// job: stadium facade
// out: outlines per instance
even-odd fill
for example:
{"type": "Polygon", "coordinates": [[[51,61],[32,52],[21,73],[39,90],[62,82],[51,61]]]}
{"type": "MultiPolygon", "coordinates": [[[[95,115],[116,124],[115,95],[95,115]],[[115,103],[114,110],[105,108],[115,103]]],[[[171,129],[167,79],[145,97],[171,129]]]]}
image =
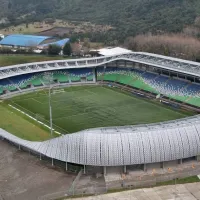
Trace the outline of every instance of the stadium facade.
{"type": "MultiPolygon", "coordinates": [[[[151,94],[167,97],[163,100],[166,103],[170,102],[173,97],[177,105],[195,108],[199,112],[199,96],[200,86],[199,82],[200,72],[200,64],[195,62],[141,52],[134,52],[120,55],[99,57],[84,59],[54,61],[33,63],[4,67],[0,68],[0,84],[2,87],[1,97],[6,98],[10,96],[33,90],[46,87],[46,86],[40,78],[40,84],[36,84],[34,78],[47,71],[53,73],[55,78],[54,84],[58,86],[70,85],[79,83],[84,84],[95,84],[98,80],[100,84],[105,80],[113,83],[118,82],[125,87],[137,89],[143,80],[144,85],[140,90],[140,94],[145,89],[146,94],[151,96],[151,94]],[[121,84],[118,77],[113,81],[114,74],[116,73],[126,77],[121,84]],[[132,75],[135,82],[131,86],[130,82],[132,75]],[[70,78],[62,81],[67,74],[70,78]],[[11,81],[13,85],[8,85],[11,81]],[[15,87],[12,91],[11,87],[15,87]]],[[[85,130],[68,135],[64,135],[44,142],[32,142],[21,139],[1,129],[0,130],[0,136],[22,148],[28,149],[38,154],[42,157],[45,156],[52,159],[52,165],[54,160],[58,160],[66,163],[66,170],[69,163],[79,164],[85,167],[88,166],[102,167],[106,174],[106,167],[113,166],[123,166],[125,173],[127,166],[142,165],[145,171],[148,164],[159,163],[162,168],[166,162],[176,161],[180,165],[184,159],[194,158],[199,161],[200,149],[200,116],[198,115],[193,117],[161,123],[145,125],[116,127],[98,128],[85,130]]]]}

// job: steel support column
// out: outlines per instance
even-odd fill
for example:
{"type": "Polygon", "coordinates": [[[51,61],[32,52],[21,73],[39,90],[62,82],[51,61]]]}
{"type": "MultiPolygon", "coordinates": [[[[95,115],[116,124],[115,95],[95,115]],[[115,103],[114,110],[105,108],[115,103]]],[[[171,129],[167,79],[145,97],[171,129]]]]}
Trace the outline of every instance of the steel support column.
{"type": "Polygon", "coordinates": [[[147,170],[147,165],[145,164],[143,164],[143,171],[146,172],[147,170]]]}
{"type": "Polygon", "coordinates": [[[84,164],[84,169],[83,174],[86,174],[86,166],[84,164]]]}
{"type": "Polygon", "coordinates": [[[198,161],[199,163],[200,159],[200,155],[197,155],[196,157],[196,161],[198,161]]]}
{"type": "Polygon", "coordinates": [[[106,170],[106,166],[103,167],[104,171],[103,169],[104,173],[104,175],[105,177],[107,173],[106,170]]]}
{"type": "Polygon", "coordinates": [[[164,169],[164,162],[161,162],[160,165],[161,168],[164,169]]]}
{"type": "Polygon", "coordinates": [[[179,159],[178,162],[178,164],[182,164],[182,159],[179,159]]]}
{"type": "Polygon", "coordinates": [[[52,166],[54,166],[54,159],[52,157],[52,166]]]}
{"type": "Polygon", "coordinates": [[[127,173],[127,169],[125,164],[124,169],[124,173],[126,174],[127,173]]]}
{"type": "Polygon", "coordinates": [[[68,171],[68,163],[66,161],[66,171],[68,171]]]}

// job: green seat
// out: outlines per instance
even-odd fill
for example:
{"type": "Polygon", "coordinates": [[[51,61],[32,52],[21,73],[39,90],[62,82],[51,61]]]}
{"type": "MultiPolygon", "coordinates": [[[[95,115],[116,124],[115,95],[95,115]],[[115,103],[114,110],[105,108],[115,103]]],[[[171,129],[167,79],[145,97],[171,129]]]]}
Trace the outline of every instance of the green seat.
{"type": "Polygon", "coordinates": [[[196,97],[183,96],[171,95],[167,95],[169,98],[174,99],[180,101],[184,102],[182,103],[186,103],[196,106],[198,106],[199,108],[200,104],[200,98],[196,97]]]}
{"type": "Polygon", "coordinates": [[[54,79],[57,79],[60,83],[69,82],[69,79],[67,75],[63,74],[53,74],[54,79]]]}
{"type": "Polygon", "coordinates": [[[176,96],[172,95],[167,95],[168,97],[179,101],[186,102],[186,100],[190,97],[186,96],[180,96],[174,95],[176,96]]]}
{"type": "Polygon", "coordinates": [[[36,78],[36,79],[31,80],[31,84],[35,86],[39,86],[43,85],[40,78],[36,78]]]}
{"type": "Polygon", "coordinates": [[[144,83],[144,82],[138,79],[136,80],[135,80],[129,84],[132,86],[140,89],[143,87],[144,83]]]}
{"type": "Polygon", "coordinates": [[[87,75],[87,81],[93,81],[93,75],[89,75],[88,77],[87,75]]]}
{"type": "Polygon", "coordinates": [[[8,86],[5,88],[11,92],[16,90],[18,89],[14,86],[8,86]]]}
{"type": "Polygon", "coordinates": [[[97,75],[97,81],[101,81],[103,77],[103,74],[99,75],[97,75]]]}
{"type": "Polygon", "coordinates": [[[107,81],[111,81],[115,82],[117,80],[118,74],[104,74],[104,80],[107,81]]]}
{"type": "Polygon", "coordinates": [[[200,107],[200,98],[196,97],[192,97],[194,98],[191,98],[185,101],[185,102],[190,104],[196,106],[200,107]]]}
{"type": "Polygon", "coordinates": [[[25,83],[19,86],[21,90],[22,89],[25,89],[27,87],[28,83],[25,83]]]}
{"type": "Polygon", "coordinates": [[[3,94],[3,88],[0,87],[0,95],[3,94]]]}
{"type": "Polygon", "coordinates": [[[71,82],[77,82],[81,81],[81,78],[78,76],[70,76],[71,82]]]}
{"type": "Polygon", "coordinates": [[[133,81],[133,78],[129,76],[125,75],[121,75],[119,81],[121,83],[127,85],[131,84],[129,83],[133,81]]]}
{"type": "Polygon", "coordinates": [[[158,90],[157,92],[156,89],[153,88],[147,84],[144,83],[144,85],[142,89],[147,91],[152,92],[158,94],[159,94],[158,90]]]}

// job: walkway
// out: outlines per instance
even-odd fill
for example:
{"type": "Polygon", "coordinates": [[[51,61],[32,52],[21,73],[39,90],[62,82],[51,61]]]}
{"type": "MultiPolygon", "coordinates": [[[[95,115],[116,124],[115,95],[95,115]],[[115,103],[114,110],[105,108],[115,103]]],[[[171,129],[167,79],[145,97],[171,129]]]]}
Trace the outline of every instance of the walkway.
{"type": "Polygon", "coordinates": [[[81,198],[77,199],[80,200],[199,200],[200,198],[200,184],[199,182],[197,183],[192,183],[180,185],[161,186],[159,187],[142,189],[132,190],[123,192],[113,193],[102,195],[89,197],[81,198]]]}

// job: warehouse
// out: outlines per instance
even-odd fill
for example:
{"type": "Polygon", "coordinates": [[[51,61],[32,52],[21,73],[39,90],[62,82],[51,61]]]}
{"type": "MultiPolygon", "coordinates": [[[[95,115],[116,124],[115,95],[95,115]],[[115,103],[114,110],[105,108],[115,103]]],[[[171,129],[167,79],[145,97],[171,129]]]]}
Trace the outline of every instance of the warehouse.
{"type": "Polygon", "coordinates": [[[14,35],[9,35],[4,38],[0,41],[0,47],[17,48],[26,49],[31,48],[35,48],[47,46],[51,44],[55,44],[60,46],[63,47],[65,43],[69,42],[69,38],[66,38],[61,40],[57,38],[46,36],[28,35],[16,34],[12,34],[14,35]]]}

